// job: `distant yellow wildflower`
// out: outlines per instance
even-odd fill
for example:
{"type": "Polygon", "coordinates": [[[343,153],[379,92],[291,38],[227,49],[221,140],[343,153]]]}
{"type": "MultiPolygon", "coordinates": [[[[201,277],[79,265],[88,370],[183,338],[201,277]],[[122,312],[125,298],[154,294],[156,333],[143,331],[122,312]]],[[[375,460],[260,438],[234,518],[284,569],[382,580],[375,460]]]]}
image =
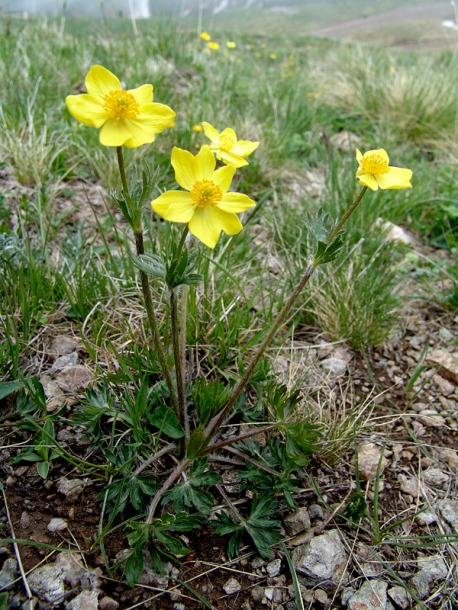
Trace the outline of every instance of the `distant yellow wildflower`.
{"type": "Polygon", "coordinates": [[[216,155],[217,158],[227,164],[238,168],[248,164],[245,158],[253,152],[258,147],[259,143],[246,140],[238,140],[235,131],[230,128],[226,128],[220,133],[210,124],[206,122],[202,122],[205,135],[211,140],[210,148],[216,155]]]}
{"type": "Polygon", "coordinates": [[[194,132],[199,133],[202,131],[202,126],[199,124],[195,124],[192,129],[193,129],[194,132]]]}
{"type": "Polygon", "coordinates": [[[125,146],[131,148],[137,147],[154,141],[155,135],[169,126],[175,116],[172,109],[163,104],[153,103],[153,87],[150,83],[131,90],[123,90],[119,79],[107,69],[99,65],[94,65],[90,70],[85,80],[87,94],[73,95],[67,96],[66,101],[67,108],[72,116],[85,125],[100,128],[99,138],[102,145],[109,146],[125,146]]]}
{"type": "Polygon", "coordinates": [[[207,45],[207,48],[213,51],[214,50],[218,50],[220,47],[219,43],[218,43],[214,41],[209,41],[211,42],[207,42],[206,47],[207,45]]]}
{"type": "Polygon", "coordinates": [[[190,232],[198,239],[211,248],[215,247],[222,231],[230,236],[239,233],[243,227],[236,214],[255,206],[255,202],[246,195],[234,192],[228,192],[236,168],[231,166],[224,166],[215,171],[216,161],[209,147],[205,144],[196,156],[185,150],[175,147],[172,152],[171,163],[174,168],[176,182],[186,191],[167,191],[151,202],[153,210],[164,219],[172,222],[187,223],[190,232]]]}
{"type": "Polygon", "coordinates": [[[356,156],[359,166],[356,176],[361,184],[370,188],[374,191],[381,189],[394,189],[413,188],[410,182],[412,175],[412,171],[404,168],[390,167],[388,155],[384,149],[371,150],[362,155],[360,151],[356,149],[356,156]]]}
{"type": "Polygon", "coordinates": [[[205,41],[210,41],[211,39],[211,37],[209,33],[205,31],[204,31],[200,33],[200,38],[205,41]]]}
{"type": "Polygon", "coordinates": [[[272,53],[269,55],[270,59],[275,60],[277,59],[277,55],[274,53],[272,53]]]}
{"type": "Polygon", "coordinates": [[[228,49],[232,49],[236,48],[237,45],[236,44],[234,41],[228,41],[227,40],[226,45],[228,49]]]}

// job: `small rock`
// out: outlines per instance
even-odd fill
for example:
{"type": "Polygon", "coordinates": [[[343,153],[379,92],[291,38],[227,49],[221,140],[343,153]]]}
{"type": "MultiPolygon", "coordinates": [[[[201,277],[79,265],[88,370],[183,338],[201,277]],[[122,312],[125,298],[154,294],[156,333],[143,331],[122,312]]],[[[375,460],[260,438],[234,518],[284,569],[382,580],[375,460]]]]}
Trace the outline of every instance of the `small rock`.
{"type": "Polygon", "coordinates": [[[92,379],[92,374],[89,369],[82,365],[75,365],[73,366],[66,367],[59,372],[55,379],[56,383],[63,391],[73,393],[80,391],[87,388],[92,379]]]}
{"type": "Polygon", "coordinates": [[[388,595],[395,604],[403,610],[407,610],[411,604],[411,600],[410,596],[403,587],[397,585],[388,590],[388,595]]]}
{"type": "Polygon", "coordinates": [[[284,523],[287,533],[292,536],[296,535],[301,532],[311,530],[311,523],[309,513],[305,507],[301,507],[295,511],[296,512],[291,513],[285,518],[284,523]]]}
{"type": "Polygon", "coordinates": [[[73,352],[67,355],[63,355],[58,357],[51,368],[48,372],[51,374],[56,373],[68,367],[73,366],[78,364],[78,352],[73,352]]]}
{"type": "Polygon", "coordinates": [[[439,374],[435,374],[432,379],[439,387],[439,388],[443,394],[447,396],[453,393],[455,389],[456,385],[451,382],[440,375],[439,374]]]}
{"type": "Polygon", "coordinates": [[[432,585],[434,582],[444,580],[448,574],[448,569],[442,557],[438,555],[418,559],[418,564],[420,570],[411,580],[412,587],[414,588],[421,600],[424,599],[428,594],[432,585]]]}
{"type": "Polygon", "coordinates": [[[50,349],[49,351],[56,356],[68,355],[76,350],[81,347],[81,343],[75,338],[63,335],[59,335],[54,337],[51,343],[50,349]]]}
{"type": "Polygon", "coordinates": [[[29,528],[30,527],[32,523],[32,519],[30,515],[27,511],[23,511],[21,515],[20,522],[21,527],[25,528],[29,528]]]}
{"type": "Polygon", "coordinates": [[[400,489],[405,493],[410,495],[414,498],[418,496],[419,492],[419,486],[417,478],[410,478],[403,474],[398,474],[398,478],[400,485],[400,489]]]}
{"type": "Polygon", "coordinates": [[[425,409],[420,412],[418,416],[418,420],[427,428],[432,428],[430,427],[439,428],[445,426],[445,421],[443,417],[439,415],[434,411],[430,409],[425,409]]]}
{"type": "Polygon", "coordinates": [[[0,572],[0,591],[5,590],[9,590],[16,579],[18,574],[18,569],[16,560],[13,558],[7,558],[4,563],[1,571],[0,572]]]}
{"type": "Polygon", "coordinates": [[[371,580],[365,582],[357,592],[351,598],[348,603],[349,610],[386,610],[387,600],[387,589],[388,585],[386,582],[379,580],[371,580]]]}
{"type": "Polygon", "coordinates": [[[316,537],[309,543],[298,547],[293,550],[292,557],[293,563],[296,569],[314,583],[318,581],[326,580],[334,582],[345,583],[348,579],[345,574],[347,558],[346,551],[339,534],[338,530],[333,529],[326,533],[316,537]]]}
{"type": "Polygon", "coordinates": [[[260,557],[259,556],[254,558],[250,565],[253,570],[256,570],[261,568],[265,566],[266,565],[266,561],[260,557]]]}
{"type": "Polygon", "coordinates": [[[444,461],[453,469],[458,469],[458,452],[450,448],[444,448],[439,451],[439,455],[440,459],[444,461]]]}
{"type": "Polygon", "coordinates": [[[314,600],[322,606],[327,607],[331,606],[330,605],[330,601],[327,594],[324,590],[320,589],[316,589],[314,592],[314,600]]]}
{"type": "Polygon", "coordinates": [[[231,577],[223,586],[223,589],[227,595],[230,595],[235,593],[241,590],[241,585],[235,578],[231,577]]]}
{"type": "Polygon", "coordinates": [[[433,523],[437,522],[437,516],[434,512],[429,510],[425,510],[415,517],[415,519],[419,525],[430,525],[433,523]]]}
{"type": "Polygon", "coordinates": [[[392,241],[402,243],[407,245],[411,244],[413,240],[412,236],[407,233],[403,228],[389,221],[386,221],[382,218],[378,218],[375,223],[377,227],[381,228],[385,235],[385,240],[388,242],[392,241]]]}
{"type": "Polygon", "coordinates": [[[173,610],[186,610],[186,606],[183,603],[179,602],[178,603],[174,603],[173,608],[173,610]]]}
{"type": "Polygon", "coordinates": [[[339,150],[346,153],[353,153],[356,148],[361,148],[361,141],[360,137],[353,133],[348,131],[341,131],[331,136],[330,140],[333,145],[339,150]]]}
{"type": "Polygon", "coordinates": [[[363,543],[359,542],[357,548],[356,555],[359,567],[360,567],[363,574],[366,578],[372,578],[380,575],[383,571],[383,566],[379,560],[377,559],[376,554],[373,549],[363,543]]]}
{"type": "Polygon", "coordinates": [[[458,533],[458,501],[447,499],[445,499],[438,502],[437,505],[442,517],[450,524],[454,532],[458,533]]]}
{"type": "Polygon", "coordinates": [[[425,482],[429,485],[436,486],[440,486],[449,481],[449,476],[439,468],[431,467],[423,472],[423,478],[425,482]]]}
{"type": "Polygon", "coordinates": [[[311,504],[307,512],[310,518],[310,520],[324,520],[325,517],[323,508],[318,504],[311,504]]]}
{"type": "Polygon", "coordinates": [[[447,328],[445,327],[441,327],[438,332],[438,335],[441,340],[442,341],[447,344],[449,344],[453,341],[455,337],[453,333],[447,328]]]}
{"type": "Polygon", "coordinates": [[[280,572],[281,568],[281,558],[280,560],[279,558],[274,560],[267,564],[266,568],[268,575],[272,578],[278,576],[280,572]]]}
{"type": "Polygon", "coordinates": [[[99,592],[95,590],[89,591],[83,591],[72,600],[66,605],[67,610],[98,610],[98,596],[99,592]]]}
{"type": "Polygon", "coordinates": [[[342,604],[343,606],[347,606],[349,601],[353,596],[355,593],[355,589],[351,587],[347,587],[343,589],[341,597],[342,604]]]}
{"type": "Polygon", "coordinates": [[[451,353],[447,351],[438,349],[433,351],[427,358],[426,363],[435,365],[439,367],[438,371],[441,376],[449,380],[455,384],[458,384],[458,352],[451,353]]]}
{"type": "Polygon", "coordinates": [[[83,490],[84,484],[80,479],[67,479],[65,476],[60,479],[58,484],[57,491],[65,496],[69,502],[75,502],[83,490]]]}
{"type": "Polygon", "coordinates": [[[274,596],[274,591],[275,591],[274,587],[266,587],[264,590],[264,596],[270,601],[272,601],[274,596]]]}
{"type": "Polygon", "coordinates": [[[256,585],[251,591],[251,597],[252,595],[254,601],[257,602],[261,602],[264,596],[264,588],[258,585],[256,585]]]}
{"type": "Polygon", "coordinates": [[[83,564],[82,557],[79,553],[69,553],[63,552],[58,554],[55,561],[55,566],[62,570],[62,576],[65,582],[66,582],[73,588],[79,585],[83,576],[87,570],[83,564]]]}
{"type": "Polygon", "coordinates": [[[339,377],[345,374],[347,370],[347,363],[343,360],[339,358],[333,357],[331,356],[322,361],[321,362],[321,366],[326,370],[338,377],[339,377]]]}
{"type": "Polygon", "coordinates": [[[59,565],[51,564],[47,564],[33,570],[29,575],[28,578],[29,585],[31,589],[40,599],[52,604],[60,602],[65,594],[64,579],[64,574],[62,569],[59,565]]]}
{"type": "Polygon", "coordinates": [[[68,528],[68,524],[67,524],[66,520],[65,520],[61,518],[54,518],[48,523],[47,527],[48,531],[53,532],[57,532],[62,531],[68,528]]]}
{"type": "Polygon", "coordinates": [[[104,596],[99,602],[99,610],[118,610],[119,606],[119,603],[113,599],[107,596],[104,596]]]}
{"type": "Polygon", "coordinates": [[[382,448],[372,443],[364,443],[358,446],[358,467],[361,480],[370,480],[376,476],[376,475],[380,460],[382,459],[381,468],[382,473],[389,461],[385,457],[381,458],[382,452],[382,448]]]}

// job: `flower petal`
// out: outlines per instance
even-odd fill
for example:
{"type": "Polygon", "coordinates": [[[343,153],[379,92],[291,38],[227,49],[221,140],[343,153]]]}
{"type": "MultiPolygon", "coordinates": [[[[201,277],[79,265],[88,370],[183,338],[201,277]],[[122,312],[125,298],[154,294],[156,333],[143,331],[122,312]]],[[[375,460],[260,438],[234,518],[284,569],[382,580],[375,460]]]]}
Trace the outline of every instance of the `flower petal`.
{"type": "Polygon", "coordinates": [[[123,89],[120,80],[115,75],[105,68],[99,65],[93,65],[91,68],[86,78],[85,82],[88,93],[91,95],[102,98],[111,91],[123,89]]]}
{"type": "Polygon", "coordinates": [[[133,120],[141,124],[154,129],[155,133],[159,133],[169,126],[170,123],[176,115],[172,109],[166,105],[157,103],[148,103],[139,107],[139,115],[133,120]]]}
{"type": "Polygon", "coordinates": [[[171,163],[175,171],[175,181],[183,188],[190,191],[193,187],[198,178],[197,177],[195,166],[195,157],[189,152],[174,146],[172,152],[171,159],[171,163]]]}
{"type": "Polygon", "coordinates": [[[153,86],[150,84],[145,84],[137,88],[129,90],[128,93],[132,94],[136,101],[141,106],[145,104],[149,104],[153,102],[153,86]]]}
{"type": "Polygon", "coordinates": [[[256,205],[254,201],[246,195],[239,193],[233,192],[223,194],[222,200],[216,206],[220,209],[230,213],[239,213],[244,211],[256,205]]]}
{"type": "Polygon", "coordinates": [[[202,122],[202,126],[204,130],[205,136],[210,139],[213,144],[219,145],[219,132],[210,124],[206,122],[202,122]]]}
{"type": "Polygon", "coordinates": [[[173,222],[182,222],[186,223],[190,221],[195,211],[195,204],[191,199],[189,193],[182,191],[167,191],[159,197],[151,202],[152,208],[157,214],[166,220],[173,222]]]}
{"type": "Polygon", "coordinates": [[[190,232],[209,248],[214,248],[218,241],[221,231],[221,222],[218,217],[214,212],[214,208],[197,208],[188,225],[190,232]]]}
{"type": "Polygon", "coordinates": [[[102,127],[99,133],[99,139],[101,144],[105,146],[123,146],[127,140],[128,142],[132,137],[124,122],[109,118],[102,127]]]}
{"type": "Polygon", "coordinates": [[[357,172],[357,177],[360,183],[361,184],[370,188],[374,191],[378,190],[378,184],[376,178],[371,174],[362,173],[357,172]]]}
{"type": "Polygon", "coordinates": [[[229,213],[221,209],[216,206],[211,211],[214,217],[215,222],[217,222],[223,231],[228,235],[234,235],[240,232],[243,228],[242,224],[236,214],[229,213]]]}
{"type": "Polygon", "coordinates": [[[216,170],[213,174],[212,180],[216,183],[221,190],[223,194],[227,192],[230,187],[232,180],[236,170],[235,166],[227,165],[229,166],[222,167],[216,170]]]}
{"type": "Polygon", "coordinates": [[[102,126],[109,117],[109,114],[97,97],[86,94],[81,94],[79,95],[70,95],[66,97],[66,105],[71,115],[76,119],[86,125],[98,128],[102,126]]]}
{"type": "Polygon", "coordinates": [[[377,176],[377,180],[378,184],[381,189],[393,189],[412,188],[410,181],[412,175],[412,171],[408,169],[393,167],[389,167],[389,171],[387,173],[383,174],[377,176]]]}
{"type": "Polygon", "coordinates": [[[245,157],[226,151],[219,151],[218,155],[218,159],[221,159],[226,164],[235,168],[239,168],[249,164],[244,158],[245,157]]]}
{"type": "Polygon", "coordinates": [[[212,180],[216,164],[216,161],[208,145],[203,145],[195,158],[195,174],[197,180],[212,180]]]}
{"type": "Polygon", "coordinates": [[[363,157],[363,156],[359,149],[356,149],[356,158],[359,163],[360,163],[363,157]]]}
{"type": "Polygon", "coordinates": [[[259,146],[259,142],[254,142],[246,140],[241,140],[236,142],[236,144],[232,147],[230,152],[243,157],[250,155],[259,146]]]}

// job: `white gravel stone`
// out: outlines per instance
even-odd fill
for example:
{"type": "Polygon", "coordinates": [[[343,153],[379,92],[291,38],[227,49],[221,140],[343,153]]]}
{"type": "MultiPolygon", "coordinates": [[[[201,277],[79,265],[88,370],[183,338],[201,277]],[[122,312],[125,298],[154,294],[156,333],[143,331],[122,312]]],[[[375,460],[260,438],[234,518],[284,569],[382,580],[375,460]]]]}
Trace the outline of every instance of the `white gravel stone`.
{"type": "Polygon", "coordinates": [[[298,534],[301,532],[310,530],[311,526],[311,522],[308,510],[304,507],[301,507],[295,511],[296,512],[291,513],[285,518],[284,523],[286,530],[289,535],[293,536],[298,534]]]}
{"type": "Polygon", "coordinates": [[[281,566],[281,559],[278,558],[267,564],[266,569],[269,576],[270,577],[275,577],[279,575],[280,574],[281,566]]]}
{"type": "Polygon", "coordinates": [[[349,610],[360,610],[364,607],[364,610],[386,610],[387,602],[387,583],[381,580],[371,580],[364,582],[360,589],[352,596],[348,603],[349,610]]]}
{"type": "MultiPolygon", "coordinates": [[[[358,469],[361,480],[369,480],[375,477],[382,454],[382,448],[373,443],[364,443],[358,446],[358,469]]],[[[381,466],[381,471],[382,473],[388,463],[387,459],[383,456],[381,466]]]]}
{"type": "Polygon", "coordinates": [[[403,610],[410,608],[411,600],[410,596],[403,587],[397,585],[388,590],[388,595],[395,604],[403,610]]]}
{"type": "Polygon", "coordinates": [[[448,499],[444,499],[437,503],[438,508],[442,516],[452,528],[454,532],[458,533],[458,501],[448,499]]]}
{"type": "Polygon", "coordinates": [[[61,518],[54,518],[48,523],[47,527],[48,531],[52,532],[56,532],[63,531],[68,528],[68,524],[66,520],[61,518]]]}
{"type": "Polygon", "coordinates": [[[345,583],[348,579],[345,574],[345,570],[347,561],[347,556],[345,548],[341,540],[338,530],[334,529],[312,539],[310,543],[299,546],[293,550],[292,556],[293,564],[298,571],[313,581],[319,581],[326,580],[345,583]]]}
{"type": "Polygon", "coordinates": [[[83,591],[67,604],[67,610],[98,610],[98,596],[99,592],[94,590],[90,591],[83,591]]]}
{"type": "Polygon", "coordinates": [[[227,595],[233,594],[241,590],[241,584],[236,579],[232,577],[223,585],[223,589],[227,595]]]}
{"type": "Polygon", "coordinates": [[[439,468],[434,467],[430,467],[425,471],[423,473],[423,478],[425,482],[429,485],[434,486],[440,486],[449,481],[449,476],[444,471],[439,468]]]}

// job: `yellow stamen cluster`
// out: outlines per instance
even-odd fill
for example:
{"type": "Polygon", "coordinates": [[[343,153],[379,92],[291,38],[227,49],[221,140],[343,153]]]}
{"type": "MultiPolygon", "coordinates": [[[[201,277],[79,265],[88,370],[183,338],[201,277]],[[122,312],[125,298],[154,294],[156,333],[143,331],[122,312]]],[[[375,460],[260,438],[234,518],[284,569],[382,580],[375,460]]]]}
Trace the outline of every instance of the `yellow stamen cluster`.
{"type": "Polygon", "coordinates": [[[388,162],[387,158],[375,152],[370,154],[366,153],[361,160],[360,163],[362,171],[367,174],[378,175],[387,173],[389,171],[388,162]]]}
{"type": "Polygon", "coordinates": [[[197,181],[190,192],[191,199],[199,208],[212,207],[222,200],[222,191],[212,180],[202,179],[204,180],[197,181]]]}
{"type": "Polygon", "coordinates": [[[220,135],[219,140],[219,148],[224,151],[230,151],[235,144],[236,143],[236,139],[232,134],[224,133],[220,135]]]}
{"type": "Polygon", "coordinates": [[[104,96],[104,108],[110,115],[114,119],[118,121],[123,121],[129,119],[133,119],[139,115],[139,105],[132,94],[124,90],[113,90],[104,96]]]}

